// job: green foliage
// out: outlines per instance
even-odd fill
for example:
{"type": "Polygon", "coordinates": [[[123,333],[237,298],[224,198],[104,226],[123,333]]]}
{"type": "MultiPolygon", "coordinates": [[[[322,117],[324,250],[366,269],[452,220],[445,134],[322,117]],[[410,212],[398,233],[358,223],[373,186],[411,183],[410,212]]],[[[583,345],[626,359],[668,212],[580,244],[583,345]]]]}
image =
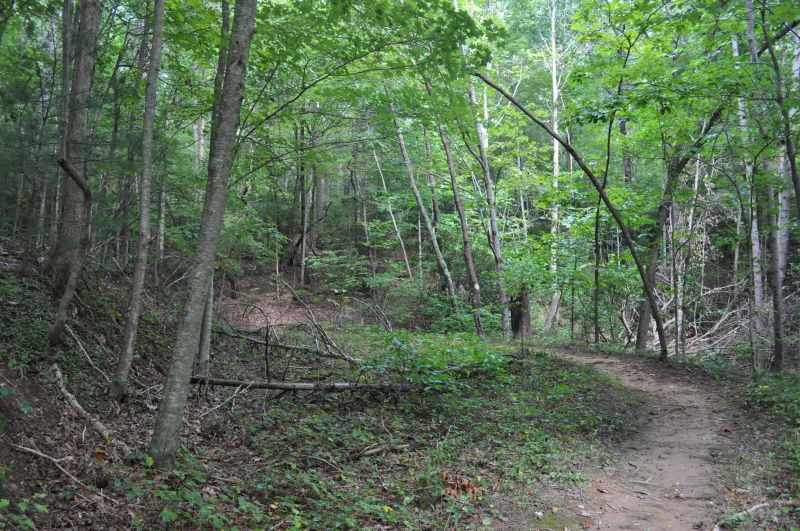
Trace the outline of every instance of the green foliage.
{"type": "Polygon", "coordinates": [[[800,377],[796,374],[767,374],[752,381],[748,387],[745,396],[745,403],[767,417],[765,421],[779,425],[780,436],[779,441],[772,450],[776,455],[774,461],[783,471],[781,481],[792,495],[800,494],[800,377]]]}
{"type": "Polygon", "coordinates": [[[336,291],[350,293],[362,291],[367,284],[370,273],[369,264],[367,257],[360,255],[354,250],[330,251],[318,257],[312,256],[308,257],[308,264],[316,282],[325,290],[331,292],[336,291]]]}
{"type": "Polygon", "coordinates": [[[16,504],[12,504],[8,498],[0,498],[0,528],[9,528],[25,530],[34,530],[38,528],[33,519],[38,514],[48,512],[48,507],[42,503],[46,496],[44,493],[36,493],[32,497],[19,500],[16,504]]]}
{"type": "Polygon", "coordinates": [[[46,337],[52,321],[52,307],[46,291],[42,285],[32,278],[0,276],[0,299],[4,308],[0,315],[0,359],[12,369],[26,369],[43,366],[45,353],[47,349],[46,337]]]}
{"type": "Polygon", "coordinates": [[[472,379],[480,375],[491,380],[503,377],[511,350],[507,346],[491,344],[482,340],[473,334],[465,333],[443,335],[429,334],[418,334],[399,331],[391,334],[384,334],[373,339],[369,346],[379,353],[365,366],[365,371],[377,371],[380,375],[398,371],[403,378],[415,383],[419,383],[428,388],[438,387],[453,388],[457,386],[469,386],[472,379]]]}

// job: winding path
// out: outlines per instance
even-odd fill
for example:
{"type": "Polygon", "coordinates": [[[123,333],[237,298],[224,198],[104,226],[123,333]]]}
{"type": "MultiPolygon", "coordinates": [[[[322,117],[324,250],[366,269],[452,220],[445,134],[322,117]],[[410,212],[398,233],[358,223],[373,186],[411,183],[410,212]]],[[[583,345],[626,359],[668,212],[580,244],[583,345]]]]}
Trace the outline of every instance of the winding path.
{"type": "Polygon", "coordinates": [[[591,529],[683,530],[698,529],[712,529],[721,513],[724,494],[719,477],[723,469],[717,459],[731,452],[736,441],[736,411],[719,396],[710,385],[704,385],[702,379],[682,371],[654,366],[638,360],[607,356],[578,350],[561,348],[553,353],[576,362],[594,366],[600,371],[617,379],[627,386],[645,392],[649,398],[643,408],[646,423],[641,432],[623,452],[623,459],[616,466],[595,471],[585,492],[587,501],[577,516],[592,523],[591,529]]]}

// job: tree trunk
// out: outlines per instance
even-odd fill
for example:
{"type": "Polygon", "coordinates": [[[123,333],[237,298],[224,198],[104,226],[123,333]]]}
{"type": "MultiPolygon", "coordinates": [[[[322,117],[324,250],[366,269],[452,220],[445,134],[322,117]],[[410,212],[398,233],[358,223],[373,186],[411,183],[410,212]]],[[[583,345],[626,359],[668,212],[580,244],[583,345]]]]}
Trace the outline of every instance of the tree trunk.
{"type": "Polygon", "coordinates": [[[484,335],[484,330],[480,311],[481,305],[481,289],[474,263],[468,223],[465,209],[462,202],[450,144],[444,125],[438,124],[440,138],[446,157],[455,206],[459,216],[463,245],[463,251],[465,263],[472,288],[473,319],[476,327],[476,333],[480,336],[484,335]]]}
{"type": "MultiPolygon", "coordinates": [[[[666,339],[657,301],[652,284],[648,280],[644,266],[635,244],[629,228],[622,218],[619,212],[610,200],[599,180],[593,172],[579,155],[572,145],[563,139],[544,122],[537,117],[512,95],[480,73],[473,74],[502,95],[535,123],[552,137],[556,138],[571,156],[585,174],[599,194],[603,202],[622,232],[627,246],[634,260],[653,314],[661,346],[660,360],[666,361],[667,356],[666,339]]],[[[701,136],[705,136],[707,129],[719,119],[719,115],[715,112],[708,124],[703,130],[701,136]]],[[[695,148],[698,140],[690,151],[695,148]]]]}
{"type": "MultiPolygon", "coordinates": [[[[75,49],[75,56],[69,102],[67,106],[68,114],[63,151],[63,158],[72,164],[80,177],[88,183],[86,134],[88,130],[89,102],[95,63],[94,53],[98,36],[102,4],[102,0],[80,0],[80,22],[76,36],[75,49]]],[[[76,268],[79,274],[83,266],[86,242],[82,242],[84,229],[89,222],[89,212],[85,210],[84,192],[74,179],[65,176],[62,185],[62,198],[63,208],[60,214],[57,242],[52,255],[50,268],[52,273],[54,292],[57,297],[65,297],[71,301],[73,293],[66,294],[66,288],[71,268],[76,268]]]]}
{"type": "MultiPolygon", "coordinates": [[[[756,334],[761,336],[766,327],[763,314],[764,300],[764,293],[760,234],[756,203],[756,185],[754,181],[754,163],[747,157],[744,162],[745,168],[745,178],[749,188],[749,209],[750,229],[749,233],[750,253],[750,263],[752,275],[754,326],[756,334]]],[[[749,134],[745,103],[744,98],[737,98],[737,113],[743,141],[745,145],[749,145],[749,134]]],[[[754,51],[754,42],[752,31],[748,31],[750,46],[750,64],[756,64],[758,58],[754,51]]],[[[739,53],[737,40],[733,39],[732,44],[734,57],[738,57],[739,53]]],[[[752,16],[752,2],[748,0],[749,16],[752,16]]]]}
{"type": "MultiPolygon", "coordinates": [[[[551,127],[557,135],[559,131],[559,107],[558,103],[560,92],[558,73],[560,66],[560,60],[557,47],[557,8],[555,0],[549,0],[550,34],[550,61],[552,118],[551,127]]],[[[553,154],[552,158],[553,172],[552,186],[554,191],[555,201],[552,207],[550,232],[551,236],[551,259],[550,266],[553,276],[557,276],[558,260],[558,247],[557,240],[559,221],[559,197],[558,199],[560,172],[560,147],[558,141],[553,137],[552,142],[553,154]]],[[[554,282],[550,306],[546,312],[543,331],[545,335],[549,334],[555,322],[561,295],[557,282],[554,282]]]]}
{"type": "MultiPolygon", "coordinates": [[[[488,158],[488,134],[485,127],[484,122],[488,120],[488,100],[484,90],[483,113],[483,119],[476,122],[476,130],[479,142],[479,156],[482,169],[486,201],[488,206],[490,222],[490,242],[498,274],[498,280],[499,302],[502,309],[502,328],[503,336],[507,338],[511,336],[511,318],[508,298],[505,286],[505,266],[500,243],[494,192],[493,180],[491,176],[488,158]]],[[[471,103],[476,107],[477,103],[474,87],[470,86],[470,94],[471,103]]]]}
{"type": "Polygon", "coordinates": [[[139,236],[137,256],[134,269],[121,352],[118,357],[111,389],[111,396],[118,401],[127,395],[127,379],[134,355],[139,317],[142,305],[142,297],[147,269],[150,243],[150,216],[151,188],[153,168],[153,148],[154,124],[158,79],[160,67],[164,24],[164,0],[154,0],[154,22],[145,96],[142,149],[142,167],[139,190],[139,236]]]}
{"type": "Polygon", "coordinates": [[[199,338],[197,360],[194,372],[194,376],[199,376],[208,377],[211,351],[211,344],[213,317],[214,285],[213,275],[213,270],[209,280],[208,287],[202,319],[201,328],[201,332],[199,338]]]}
{"type": "Polygon", "coordinates": [[[179,439],[197,347],[196,338],[200,331],[216,251],[223,223],[228,189],[245,86],[246,68],[255,26],[256,0],[237,0],[225,71],[216,73],[224,78],[212,127],[206,196],[194,264],[187,289],[188,295],[179,323],[168,375],[166,379],[149,450],[158,466],[167,466],[172,462],[178,449],[179,439]]]}
{"type": "Polygon", "coordinates": [[[383,193],[387,195],[387,207],[395,234],[398,240],[404,262],[409,279],[413,279],[413,274],[402,236],[398,226],[396,218],[393,211],[391,201],[389,197],[384,175],[375,149],[373,145],[372,152],[381,181],[383,193]]]}
{"type": "Polygon", "coordinates": [[[414,174],[413,166],[408,153],[402,131],[396,117],[393,106],[390,103],[389,110],[393,117],[394,123],[407,176],[414,196],[417,203],[420,215],[425,224],[431,240],[438,266],[446,281],[449,296],[453,309],[457,311],[459,306],[457,293],[448,267],[440,248],[437,233],[417,186],[414,174]]]}
{"type": "Polygon", "coordinates": [[[784,365],[784,314],[783,291],[783,276],[780,265],[786,260],[780,240],[780,230],[778,218],[778,204],[775,191],[773,186],[768,186],[766,191],[768,202],[770,261],[770,285],[772,293],[773,319],[773,355],[772,362],[769,366],[770,370],[778,371],[782,370],[784,365]]]}
{"type": "MultiPolygon", "coordinates": [[[[463,252],[465,264],[472,289],[473,320],[476,328],[476,332],[480,337],[485,333],[480,312],[481,304],[481,288],[474,264],[471,240],[469,232],[469,227],[465,209],[462,201],[449,138],[444,125],[440,122],[437,126],[440,139],[446,158],[454,202],[459,218],[463,244],[463,252]]],[[[428,95],[432,97],[432,87],[427,77],[423,76],[424,81],[428,95]]],[[[426,149],[430,152],[430,147],[426,145],[426,149]]]]}

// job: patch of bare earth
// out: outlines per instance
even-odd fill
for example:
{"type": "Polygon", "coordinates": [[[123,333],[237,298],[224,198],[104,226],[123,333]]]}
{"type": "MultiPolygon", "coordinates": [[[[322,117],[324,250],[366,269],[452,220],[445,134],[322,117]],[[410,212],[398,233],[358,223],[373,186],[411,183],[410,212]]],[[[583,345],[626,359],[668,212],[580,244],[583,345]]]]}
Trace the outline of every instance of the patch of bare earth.
{"type": "Polygon", "coordinates": [[[282,288],[279,292],[274,289],[274,281],[271,286],[268,280],[258,277],[246,277],[237,283],[238,292],[235,297],[225,294],[216,302],[217,312],[232,325],[237,328],[250,331],[263,329],[267,326],[294,324],[307,321],[304,309],[300,303],[294,300],[292,295],[286,288],[282,288]]]}
{"type": "Polygon", "coordinates": [[[572,349],[556,349],[556,354],[580,363],[593,365],[600,371],[617,379],[627,386],[644,392],[649,398],[642,409],[647,417],[643,430],[623,451],[623,457],[618,464],[591,472],[589,482],[583,491],[582,503],[572,509],[584,529],[635,529],[639,530],[692,529],[712,529],[723,511],[725,493],[721,483],[722,465],[719,459],[734,452],[737,439],[737,419],[741,414],[723,400],[711,385],[696,375],[646,363],[639,360],[608,356],[572,349]]]}

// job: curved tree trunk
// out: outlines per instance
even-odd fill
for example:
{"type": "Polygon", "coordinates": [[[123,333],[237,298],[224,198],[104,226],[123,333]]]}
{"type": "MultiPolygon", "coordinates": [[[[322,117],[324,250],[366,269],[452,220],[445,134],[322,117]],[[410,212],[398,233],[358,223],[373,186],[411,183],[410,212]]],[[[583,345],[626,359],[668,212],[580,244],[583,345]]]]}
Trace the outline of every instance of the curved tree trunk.
{"type": "MultiPolygon", "coordinates": [[[[62,158],[68,161],[75,169],[78,175],[88,183],[87,162],[88,156],[85,138],[88,131],[89,109],[89,102],[95,63],[95,50],[98,37],[100,19],[102,11],[102,0],[82,0],[80,4],[80,22],[75,38],[75,56],[72,74],[72,83],[67,107],[68,113],[62,158]]],[[[67,295],[65,290],[71,266],[75,265],[79,272],[82,268],[85,252],[85,242],[82,242],[82,234],[89,221],[89,212],[85,210],[83,189],[69,176],[65,176],[62,183],[62,198],[63,208],[60,214],[58,237],[53,252],[50,265],[55,293],[58,297],[65,296],[71,300],[72,294],[67,295]]]]}
{"type": "MultiPolygon", "coordinates": [[[[667,343],[662,320],[658,308],[657,301],[652,284],[648,281],[643,262],[637,250],[630,231],[619,212],[610,200],[599,180],[570,143],[564,140],[545,123],[537,117],[512,95],[480,73],[472,74],[482,80],[512,103],[529,118],[548,133],[551,137],[556,138],[559,142],[572,157],[590,181],[600,196],[603,202],[622,232],[627,246],[635,262],[655,320],[661,347],[660,359],[666,362],[667,354],[667,343]]],[[[713,124],[719,118],[715,112],[714,119],[708,121],[713,124]]]]}

